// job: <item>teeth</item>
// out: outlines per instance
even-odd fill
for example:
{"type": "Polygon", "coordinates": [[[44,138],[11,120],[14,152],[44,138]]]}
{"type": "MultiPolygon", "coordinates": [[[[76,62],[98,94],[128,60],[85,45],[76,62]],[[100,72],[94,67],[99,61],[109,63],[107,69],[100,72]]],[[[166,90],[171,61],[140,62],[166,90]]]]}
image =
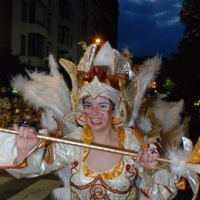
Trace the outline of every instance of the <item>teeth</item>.
{"type": "Polygon", "coordinates": [[[101,121],[101,119],[91,119],[92,122],[97,122],[101,121]]]}

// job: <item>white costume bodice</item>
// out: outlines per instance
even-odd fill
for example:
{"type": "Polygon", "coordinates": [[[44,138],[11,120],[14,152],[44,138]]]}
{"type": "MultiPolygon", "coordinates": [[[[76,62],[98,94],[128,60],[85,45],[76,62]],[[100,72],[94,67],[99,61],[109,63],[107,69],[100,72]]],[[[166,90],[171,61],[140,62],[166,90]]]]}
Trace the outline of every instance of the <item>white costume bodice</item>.
{"type": "MultiPolygon", "coordinates": [[[[136,191],[135,187],[133,183],[136,175],[136,171],[134,167],[133,168],[134,163],[130,156],[122,156],[119,162],[113,168],[106,172],[100,173],[94,171],[86,164],[85,159],[89,150],[79,147],[71,146],[71,151],[70,149],[71,154],[68,154],[68,161],[70,161],[71,175],[70,183],[71,187],[71,199],[81,199],[82,197],[86,197],[83,199],[117,199],[115,200],[128,199],[133,200],[136,196],[136,191]]],[[[132,140],[123,141],[128,146],[128,141],[135,147],[135,151],[139,150],[140,146],[135,137],[134,139],[130,130],[127,134],[128,138],[132,138],[132,140]]],[[[80,139],[84,140],[83,135],[87,137],[85,134],[81,133],[77,133],[70,136],[74,139],[80,139]]],[[[123,131],[121,129],[121,135],[120,139],[125,136],[123,131]]]]}

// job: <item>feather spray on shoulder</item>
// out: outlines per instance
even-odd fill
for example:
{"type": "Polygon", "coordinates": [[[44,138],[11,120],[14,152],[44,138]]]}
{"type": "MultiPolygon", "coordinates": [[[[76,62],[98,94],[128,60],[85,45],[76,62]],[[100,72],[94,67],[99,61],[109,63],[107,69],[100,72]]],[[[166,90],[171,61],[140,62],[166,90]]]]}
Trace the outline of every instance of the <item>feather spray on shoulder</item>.
{"type": "Polygon", "coordinates": [[[45,73],[36,71],[34,72],[27,71],[29,78],[19,75],[13,78],[11,82],[12,86],[17,88],[19,92],[28,103],[36,109],[41,108],[43,109],[41,120],[42,127],[47,129],[51,132],[55,131],[57,127],[56,123],[53,117],[59,120],[64,124],[65,132],[66,133],[72,132],[77,126],[77,125],[68,121],[65,121],[63,116],[68,112],[71,112],[72,108],[70,96],[68,87],[58,69],[58,65],[54,59],[53,55],[49,55],[49,62],[50,74],[45,73]]]}

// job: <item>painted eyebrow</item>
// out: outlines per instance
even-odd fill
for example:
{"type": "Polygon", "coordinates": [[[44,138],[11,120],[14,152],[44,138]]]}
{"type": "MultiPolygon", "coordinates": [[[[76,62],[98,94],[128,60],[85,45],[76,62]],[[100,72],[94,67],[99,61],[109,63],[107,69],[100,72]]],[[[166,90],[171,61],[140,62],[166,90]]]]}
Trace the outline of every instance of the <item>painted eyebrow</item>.
{"type": "MultiPolygon", "coordinates": [[[[98,103],[99,105],[104,104],[110,105],[110,102],[102,102],[98,103]]],[[[92,104],[92,103],[85,101],[84,100],[84,104],[92,104]]]]}
{"type": "Polygon", "coordinates": [[[103,104],[110,105],[110,103],[108,102],[100,102],[99,105],[103,104]]]}

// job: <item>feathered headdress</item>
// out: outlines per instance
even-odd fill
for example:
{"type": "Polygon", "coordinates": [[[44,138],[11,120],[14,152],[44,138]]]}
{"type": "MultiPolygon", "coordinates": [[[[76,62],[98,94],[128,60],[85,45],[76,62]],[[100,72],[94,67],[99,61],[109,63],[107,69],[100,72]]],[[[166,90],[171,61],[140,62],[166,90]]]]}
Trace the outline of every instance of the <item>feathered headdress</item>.
{"type": "Polygon", "coordinates": [[[161,58],[157,57],[147,60],[143,64],[137,71],[133,70],[130,54],[126,49],[122,55],[117,50],[112,48],[107,41],[98,51],[98,45],[94,44],[90,45],[86,50],[78,65],[78,66],[68,60],[61,58],[59,62],[69,75],[72,83],[72,89],[70,92],[62,76],[58,70],[58,66],[52,55],[49,56],[50,76],[44,73],[32,72],[27,72],[30,78],[30,81],[28,78],[20,76],[14,77],[11,82],[12,86],[17,87],[22,96],[32,105],[37,108],[43,108],[44,112],[42,116],[42,125],[52,130],[56,128],[56,124],[51,116],[55,117],[62,121],[66,126],[68,130],[67,132],[71,131],[75,128],[76,124],[69,122],[76,118],[80,124],[86,123],[83,113],[81,99],[87,96],[91,96],[93,98],[100,96],[110,99],[115,105],[115,115],[112,123],[117,126],[128,125],[134,125],[134,120],[136,119],[141,102],[145,92],[149,84],[155,77],[157,75],[160,68],[161,58]]]}

